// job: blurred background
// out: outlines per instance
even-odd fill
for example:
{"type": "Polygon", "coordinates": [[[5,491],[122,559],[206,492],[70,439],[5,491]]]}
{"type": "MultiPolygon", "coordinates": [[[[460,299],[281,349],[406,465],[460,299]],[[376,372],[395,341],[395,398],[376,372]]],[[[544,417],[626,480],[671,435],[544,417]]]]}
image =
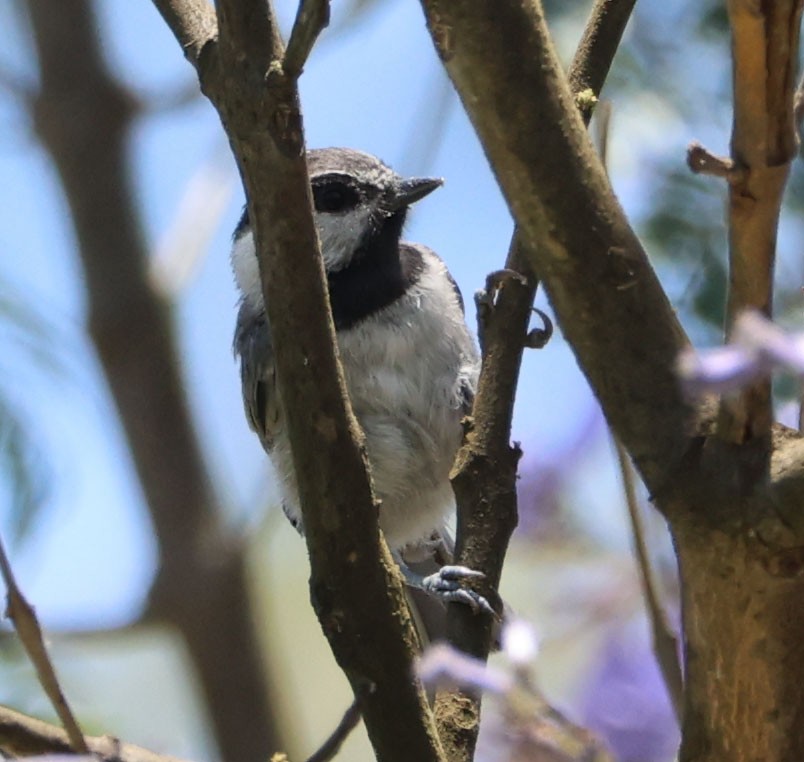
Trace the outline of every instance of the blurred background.
{"type": "MultiPolygon", "coordinates": [[[[302,759],[327,736],[350,701],[349,687],[333,660],[309,603],[305,546],[278,511],[267,460],[245,422],[231,340],[237,300],[228,259],[230,236],[244,203],[240,183],[216,114],[199,92],[194,73],[152,3],[123,0],[6,0],[0,7],[0,527],[22,589],[41,617],[68,696],[88,729],[203,762],[226,758],[243,762],[279,747],[302,759]]],[[[502,583],[503,596],[535,627],[541,644],[535,672],[549,701],[599,734],[623,762],[673,760],[679,732],[653,657],[618,467],[605,422],[559,330],[547,348],[525,355],[512,436],[521,443],[520,520],[502,583]]],[[[697,139],[715,153],[729,153],[729,33],[720,1],[639,2],[602,96],[612,104],[607,157],[613,183],[696,345],[719,342],[725,290],[724,186],[688,172],[685,145],[697,139]]],[[[467,297],[504,261],[513,225],[477,140],[432,49],[419,6],[410,0],[346,0],[333,4],[333,19],[304,70],[301,91],[308,146],[344,145],[375,153],[402,173],[444,176],[446,185],[414,210],[406,236],[431,246],[444,258],[467,297]]],[[[783,326],[800,327],[802,176],[795,169],[780,237],[778,315],[783,326]]],[[[0,703],[50,719],[52,712],[6,622],[0,628],[0,703]]],[[[664,524],[642,494],[648,542],[672,622],[678,622],[676,566],[664,524]]],[[[569,64],[591,4],[588,0],[554,0],[545,3],[562,60],[569,64]]],[[[342,759],[372,759],[362,727],[348,739],[342,759]]],[[[795,421],[794,385],[781,381],[778,390],[782,420],[795,421]]],[[[275,0],[287,33],[296,3],[275,0]]],[[[551,312],[543,293],[536,305],[551,312]]]]}

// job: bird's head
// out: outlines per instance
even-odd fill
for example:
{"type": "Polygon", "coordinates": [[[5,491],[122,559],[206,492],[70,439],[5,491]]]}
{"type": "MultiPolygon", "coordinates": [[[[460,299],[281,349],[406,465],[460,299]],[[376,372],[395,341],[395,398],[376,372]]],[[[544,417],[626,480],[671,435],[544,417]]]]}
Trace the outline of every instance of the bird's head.
{"type": "MultiPolygon", "coordinates": [[[[400,239],[408,207],[440,186],[444,182],[437,178],[404,178],[371,154],[345,148],[326,148],[308,151],[307,159],[312,191],[314,217],[327,273],[339,272],[360,256],[369,256],[377,246],[396,246],[400,239]]],[[[232,258],[237,284],[245,296],[260,300],[261,292],[253,237],[247,207],[235,231],[232,258]]]]}

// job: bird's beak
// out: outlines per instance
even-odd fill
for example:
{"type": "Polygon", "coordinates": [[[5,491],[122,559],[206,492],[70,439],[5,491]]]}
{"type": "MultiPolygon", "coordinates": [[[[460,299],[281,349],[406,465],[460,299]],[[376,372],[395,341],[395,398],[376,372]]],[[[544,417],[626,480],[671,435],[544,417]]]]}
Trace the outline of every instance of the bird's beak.
{"type": "Polygon", "coordinates": [[[442,185],[444,181],[442,178],[411,178],[402,181],[397,185],[390,200],[392,211],[396,211],[412,204],[418,201],[442,185]]]}

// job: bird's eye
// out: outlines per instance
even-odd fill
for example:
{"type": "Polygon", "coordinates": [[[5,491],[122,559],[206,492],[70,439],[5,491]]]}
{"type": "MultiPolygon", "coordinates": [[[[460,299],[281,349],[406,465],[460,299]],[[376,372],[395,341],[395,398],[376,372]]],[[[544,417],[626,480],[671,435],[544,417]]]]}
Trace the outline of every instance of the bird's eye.
{"type": "Polygon", "coordinates": [[[316,211],[332,213],[340,212],[357,206],[359,199],[357,191],[352,187],[340,182],[332,182],[313,186],[313,196],[316,211]]]}

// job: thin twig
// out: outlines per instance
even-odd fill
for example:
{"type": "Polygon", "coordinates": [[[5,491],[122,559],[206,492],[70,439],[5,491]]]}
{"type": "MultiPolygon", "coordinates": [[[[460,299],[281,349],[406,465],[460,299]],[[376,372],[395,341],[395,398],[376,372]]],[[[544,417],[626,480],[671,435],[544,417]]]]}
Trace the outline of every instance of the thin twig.
{"type": "MultiPolygon", "coordinates": [[[[0,758],[20,759],[50,755],[47,759],[87,760],[86,756],[67,756],[71,751],[69,740],[64,730],[51,724],[0,705],[0,758]]],[[[87,737],[86,741],[95,762],[183,762],[176,757],[158,754],[120,740],[109,735],[97,737],[87,737]]]]}
{"type": "Polygon", "coordinates": [[[7,601],[6,616],[11,620],[23,646],[36,670],[40,682],[52,704],[68,736],[71,746],[76,753],[88,753],[89,749],[80,728],[60,686],[54,668],[47,652],[40,626],[33,608],[26,600],[18,586],[6,553],[2,539],[0,536],[0,572],[7,588],[7,601]]]}
{"type": "Polygon", "coordinates": [[[353,702],[345,712],[337,727],[316,752],[309,757],[307,762],[327,762],[336,756],[345,740],[358,724],[362,716],[362,705],[364,697],[375,690],[375,686],[367,684],[364,690],[356,696],[353,702]]]}
{"type": "MultiPolygon", "coordinates": [[[[548,339],[551,327],[546,326],[543,334],[528,335],[527,327],[539,278],[530,264],[534,259],[528,251],[530,245],[519,229],[515,229],[505,267],[523,277],[511,279],[494,301],[493,319],[484,325],[484,356],[473,413],[474,423],[472,435],[457,456],[453,481],[458,507],[456,557],[459,561],[484,572],[491,589],[483,592],[496,591],[509,538],[517,519],[517,509],[515,484],[520,448],[509,446],[511,418],[523,347],[538,338],[548,339]],[[483,508],[493,500],[495,509],[492,513],[483,508]]],[[[590,88],[596,95],[601,89],[635,0],[598,0],[569,74],[573,95],[590,88]]],[[[437,699],[435,711],[441,734],[451,737],[455,760],[472,760],[477,736],[480,701],[479,697],[443,692],[437,699]],[[474,717],[458,734],[454,729],[455,711],[460,711],[465,718],[474,717]]],[[[487,658],[491,630],[489,621],[469,615],[452,605],[448,614],[448,636],[454,646],[479,658],[487,658]]],[[[434,40],[445,59],[449,57],[449,35],[440,35],[441,17],[424,2],[434,40]]],[[[585,124],[590,120],[591,109],[581,111],[585,124]]]]}
{"type": "Polygon", "coordinates": [[[603,86],[634,6],[637,0],[596,0],[568,73],[570,88],[576,97],[585,91],[591,90],[591,98],[587,97],[579,105],[584,121],[588,124],[592,109],[603,86]]]}
{"type": "Polygon", "coordinates": [[[283,69],[286,75],[294,79],[299,77],[314,45],[316,40],[325,27],[329,25],[330,15],[330,5],[329,0],[301,0],[290,38],[283,61],[283,69]]]}
{"type": "Polygon", "coordinates": [[[736,167],[734,161],[727,157],[718,156],[711,153],[701,144],[694,141],[687,148],[687,165],[693,173],[710,175],[724,178],[730,182],[740,182],[744,177],[744,171],[736,167]]]}
{"type": "Polygon", "coordinates": [[[644,527],[636,495],[634,471],[624,447],[617,438],[613,438],[622,478],[627,507],[631,524],[635,553],[640,574],[640,581],[652,630],[654,652],[666,686],[677,720],[681,723],[683,712],[683,679],[678,656],[678,641],[672,630],[661,602],[646,543],[644,527]]]}

